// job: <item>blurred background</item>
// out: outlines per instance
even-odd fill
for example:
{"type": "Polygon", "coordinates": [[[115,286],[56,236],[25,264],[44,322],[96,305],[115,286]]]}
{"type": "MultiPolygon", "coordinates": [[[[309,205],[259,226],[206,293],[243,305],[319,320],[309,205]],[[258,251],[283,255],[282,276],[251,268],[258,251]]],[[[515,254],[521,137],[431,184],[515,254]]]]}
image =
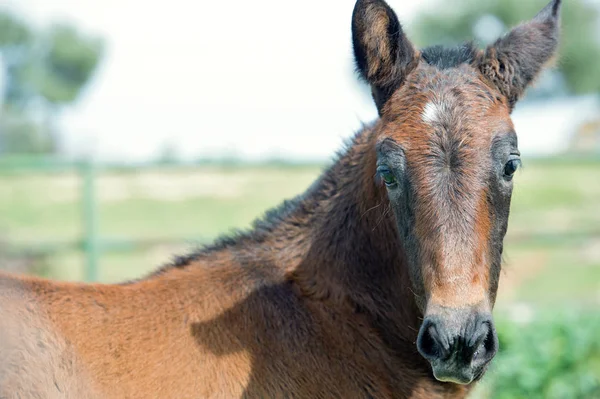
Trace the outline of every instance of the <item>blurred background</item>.
{"type": "MultiPolygon", "coordinates": [[[[136,0],[0,0],[0,268],[65,280],[112,282],[141,277],[195,245],[236,228],[245,228],[268,208],[305,190],[350,135],[377,115],[367,87],[357,81],[353,68],[349,26],[354,1],[293,1],[267,0],[219,2],[172,0],[167,3],[136,0]]],[[[473,398],[600,398],[600,0],[568,0],[564,5],[561,55],[556,67],[544,73],[513,113],[524,165],[515,182],[504,267],[496,311],[502,351],[473,398]]],[[[451,44],[474,38],[480,47],[489,43],[515,24],[531,17],[546,4],[546,0],[452,0],[390,0],[416,45],[451,44]]]]}

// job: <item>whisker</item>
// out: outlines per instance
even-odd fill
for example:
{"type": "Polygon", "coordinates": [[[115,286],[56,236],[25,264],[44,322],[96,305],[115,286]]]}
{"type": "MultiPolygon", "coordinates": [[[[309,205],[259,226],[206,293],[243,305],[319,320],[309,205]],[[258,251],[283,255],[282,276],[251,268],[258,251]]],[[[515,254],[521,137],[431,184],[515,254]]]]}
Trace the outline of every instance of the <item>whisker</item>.
{"type": "Polygon", "coordinates": [[[416,329],[409,325],[406,325],[406,327],[413,331],[418,332],[420,331],[416,329]]]}
{"type": "Polygon", "coordinates": [[[366,214],[372,210],[373,210],[381,206],[384,203],[381,203],[365,211],[360,217],[361,220],[366,214]]]}
{"type": "Polygon", "coordinates": [[[391,209],[391,203],[384,211],[382,215],[378,220],[375,227],[371,230],[374,231],[376,231],[375,230],[383,220],[387,214],[391,209]]]}
{"type": "Polygon", "coordinates": [[[413,294],[415,298],[421,298],[421,296],[414,292],[414,290],[410,287],[408,287],[408,288],[412,294],[413,294]]]}

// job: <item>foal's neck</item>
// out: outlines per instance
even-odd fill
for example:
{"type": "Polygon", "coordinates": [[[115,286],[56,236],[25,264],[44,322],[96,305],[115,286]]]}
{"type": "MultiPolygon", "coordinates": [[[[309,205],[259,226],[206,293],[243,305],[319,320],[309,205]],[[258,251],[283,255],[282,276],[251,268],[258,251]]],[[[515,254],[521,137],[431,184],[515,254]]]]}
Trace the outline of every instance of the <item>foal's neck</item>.
{"type": "MultiPolygon", "coordinates": [[[[236,236],[224,238],[198,252],[178,258],[174,264],[160,270],[150,277],[159,277],[173,268],[186,268],[205,258],[201,264],[210,264],[213,255],[233,251],[239,254],[238,259],[262,259],[265,264],[277,265],[273,274],[286,278],[297,286],[303,296],[311,300],[327,302],[327,306],[348,309],[365,315],[393,347],[400,345],[414,352],[414,343],[420,323],[402,244],[399,240],[394,217],[384,188],[377,186],[375,180],[376,160],[375,145],[376,138],[373,128],[367,127],[356,135],[348,148],[328,170],[301,196],[268,213],[265,218],[256,222],[253,230],[236,236]]],[[[240,265],[251,268],[256,266],[240,265]]]]}

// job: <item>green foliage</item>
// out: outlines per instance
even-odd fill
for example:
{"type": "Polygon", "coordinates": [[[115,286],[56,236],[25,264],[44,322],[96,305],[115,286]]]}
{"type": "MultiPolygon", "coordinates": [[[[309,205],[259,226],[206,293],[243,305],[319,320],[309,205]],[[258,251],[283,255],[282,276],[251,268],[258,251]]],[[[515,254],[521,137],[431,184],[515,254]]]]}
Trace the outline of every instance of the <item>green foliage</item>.
{"type": "Polygon", "coordinates": [[[41,102],[45,105],[51,106],[68,104],[74,101],[90,79],[99,64],[103,51],[102,41],[82,34],[72,27],[67,25],[56,24],[45,30],[37,32],[27,26],[25,22],[6,12],[0,13],[0,49],[6,68],[8,83],[4,101],[7,106],[20,108],[25,107],[34,102],[41,102]]]}
{"type": "MultiPolygon", "coordinates": [[[[450,7],[446,1],[419,17],[414,23],[417,42],[425,46],[436,44],[455,44],[473,39],[476,25],[485,16],[496,16],[507,29],[531,18],[548,3],[548,0],[455,0],[450,7]]],[[[560,53],[558,68],[565,78],[568,90],[574,94],[600,92],[600,68],[596,68],[600,61],[600,41],[598,37],[598,28],[600,21],[598,8],[583,0],[572,0],[565,3],[562,10],[562,32],[560,53]]]]}
{"type": "Polygon", "coordinates": [[[0,47],[4,49],[14,46],[21,46],[30,43],[32,37],[32,33],[23,21],[7,13],[0,13],[0,47]]]}
{"type": "Polygon", "coordinates": [[[42,64],[42,74],[38,75],[39,80],[35,82],[39,94],[52,104],[67,104],[75,100],[96,69],[102,53],[102,43],[96,39],[83,37],[71,26],[55,25],[49,30],[48,50],[44,56],[42,64]]]}
{"type": "Polygon", "coordinates": [[[61,108],[70,104],[76,100],[94,74],[103,54],[103,45],[99,39],[82,34],[73,27],[62,24],[57,24],[43,30],[36,30],[20,18],[5,11],[0,11],[0,51],[4,68],[5,86],[0,103],[2,107],[0,118],[0,153],[28,153],[51,152],[56,148],[53,134],[53,122],[61,108]]]}
{"type": "Polygon", "coordinates": [[[556,399],[596,398],[600,397],[600,313],[562,314],[560,316],[544,317],[525,326],[506,321],[500,321],[497,326],[500,342],[500,350],[483,383],[484,393],[480,396],[498,399],[516,399],[520,398],[535,399],[556,399]]]}

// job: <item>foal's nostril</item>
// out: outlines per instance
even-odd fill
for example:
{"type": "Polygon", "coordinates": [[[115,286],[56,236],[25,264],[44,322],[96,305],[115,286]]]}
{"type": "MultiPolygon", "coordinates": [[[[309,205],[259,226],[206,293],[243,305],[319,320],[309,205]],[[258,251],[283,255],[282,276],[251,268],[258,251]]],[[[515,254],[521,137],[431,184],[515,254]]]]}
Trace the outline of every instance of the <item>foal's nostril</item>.
{"type": "Polygon", "coordinates": [[[495,330],[493,326],[490,322],[484,322],[480,331],[480,335],[476,341],[475,350],[473,354],[473,362],[480,362],[484,363],[490,360],[494,357],[497,351],[498,347],[498,339],[495,330]]]}
{"type": "Polygon", "coordinates": [[[473,360],[486,352],[486,347],[489,336],[490,329],[488,323],[482,323],[480,326],[469,339],[467,348],[472,349],[473,353],[472,352],[473,360]]]}
{"type": "Polygon", "coordinates": [[[448,357],[448,349],[444,344],[435,324],[430,320],[425,320],[417,338],[417,348],[423,357],[429,360],[442,360],[448,357]]]}

